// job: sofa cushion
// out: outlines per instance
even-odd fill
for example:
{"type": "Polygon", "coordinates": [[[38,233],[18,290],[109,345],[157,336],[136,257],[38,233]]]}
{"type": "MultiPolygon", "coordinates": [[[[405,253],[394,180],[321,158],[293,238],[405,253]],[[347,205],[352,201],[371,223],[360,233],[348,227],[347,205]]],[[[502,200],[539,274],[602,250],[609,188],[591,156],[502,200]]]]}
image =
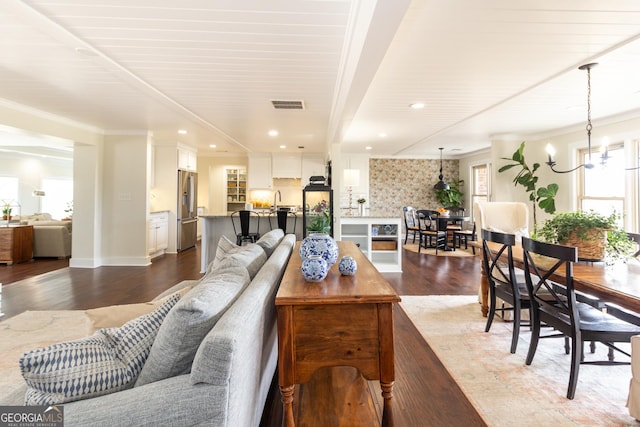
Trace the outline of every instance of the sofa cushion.
{"type": "Polygon", "coordinates": [[[264,234],[256,243],[258,245],[263,248],[267,256],[270,257],[274,250],[279,245],[282,240],[284,236],[284,231],[279,228],[270,231],[264,234]]]}
{"type": "Polygon", "coordinates": [[[159,299],[148,302],[131,304],[117,305],[96,308],[84,311],[91,323],[89,333],[92,333],[99,329],[108,328],[121,327],[127,322],[150,312],[156,309],[169,299],[176,295],[180,298],[186,294],[191,289],[190,285],[178,291],[159,299]]]}
{"type": "Polygon", "coordinates": [[[169,314],[161,326],[148,358],[136,383],[138,386],[190,372],[192,361],[201,342],[222,315],[251,281],[245,267],[238,266],[222,269],[217,274],[204,277],[201,282],[184,296],[169,314]]]}
{"type": "Polygon", "coordinates": [[[25,405],[43,405],[58,404],[103,395],[133,387],[135,381],[143,366],[157,332],[163,320],[179,299],[179,295],[174,295],[152,312],[128,322],[120,328],[101,329],[91,336],[26,352],[19,360],[20,370],[27,384],[25,405]]]}
{"type": "Polygon", "coordinates": [[[215,275],[217,270],[228,267],[232,265],[240,265],[247,269],[251,280],[257,273],[267,260],[267,256],[262,247],[255,244],[248,244],[243,246],[239,246],[229,240],[226,236],[222,236],[219,241],[214,260],[210,264],[207,271],[206,276],[213,274],[215,275]]]}

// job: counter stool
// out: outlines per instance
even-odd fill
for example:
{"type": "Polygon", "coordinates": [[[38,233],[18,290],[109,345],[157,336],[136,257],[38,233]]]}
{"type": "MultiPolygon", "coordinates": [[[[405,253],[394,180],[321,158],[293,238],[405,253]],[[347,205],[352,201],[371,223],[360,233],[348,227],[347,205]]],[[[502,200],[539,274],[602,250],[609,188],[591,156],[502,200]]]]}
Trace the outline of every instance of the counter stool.
{"type": "Polygon", "coordinates": [[[269,221],[271,229],[278,228],[282,229],[285,234],[290,233],[295,233],[297,222],[297,217],[295,213],[291,212],[287,209],[279,209],[275,212],[271,212],[269,215],[269,221]],[[293,228],[290,230],[287,229],[288,221],[289,217],[293,219],[293,228]],[[277,219],[277,227],[274,227],[273,221],[274,217],[277,219]]]}
{"type": "Polygon", "coordinates": [[[232,224],[236,235],[236,244],[241,246],[244,241],[248,241],[254,243],[260,238],[259,228],[260,216],[256,211],[242,210],[233,212],[231,215],[232,224]]]}

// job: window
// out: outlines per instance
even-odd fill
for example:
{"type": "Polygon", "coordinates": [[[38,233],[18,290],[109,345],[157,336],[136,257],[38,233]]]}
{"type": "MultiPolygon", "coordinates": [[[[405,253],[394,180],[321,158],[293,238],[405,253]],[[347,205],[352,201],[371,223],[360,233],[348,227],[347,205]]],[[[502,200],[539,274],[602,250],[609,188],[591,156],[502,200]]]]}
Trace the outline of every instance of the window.
{"type": "MultiPolygon", "coordinates": [[[[473,209],[473,203],[480,201],[489,201],[489,195],[490,184],[489,179],[489,164],[480,164],[472,167],[471,176],[472,181],[471,186],[472,191],[471,198],[471,212],[473,209]]],[[[472,211],[470,215],[474,215],[472,211]]]]}
{"type": "Polygon", "coordinates": [[[0,201],[2,205],[6,204],[15,205],[17,206],[18,200],[18,177],[0,176],[0,201]]]}
{"type": "Polygon", "coordinates": [[[69,216],[69,212],[65,212],[73,202],[73,181],[69,179],[42,179],[42,188],[45,192],[45,196],[41,198],[41,212],[49,213],[54,219],[61,219],[69,216]]]}
{"type": "MultiPolygon", "coordinates": [[[[626,177],[624,151],[623,143],[609,146],[609,156],[606,167],[602,167],[598,162],[600,156],[595,147],[596,155],[592,149],[592,158],[596,166],[591,169],[581,168],[580,179],[579,204],[580,210],[586,211],[593,210],[604,215],[609,215],[614,211],[621,215],[626,212],[625,187],[626,177]]],[[[580,165],[589,162],[588,150],[579,150],[580,165]]],[[[622,218],[619,223],[622,227],[622,218]]]]}

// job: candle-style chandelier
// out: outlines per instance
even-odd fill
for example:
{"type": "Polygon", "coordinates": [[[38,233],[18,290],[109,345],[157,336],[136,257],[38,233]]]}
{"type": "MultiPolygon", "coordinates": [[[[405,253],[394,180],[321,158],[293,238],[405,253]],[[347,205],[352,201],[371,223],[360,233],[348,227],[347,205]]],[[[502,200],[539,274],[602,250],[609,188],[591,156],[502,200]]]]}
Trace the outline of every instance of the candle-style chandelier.
{"type": "MultiPolygon", "coordinates": [[[[595,67],[598,63],[589,63],[580,66],[579,69],[587,71],[587,123],[586,128],[587,132],[588,152],[588,162],[579,165],[574,168],[567,170],[559,170],[555,169],[556,163],[554,158],[555,154],[554,148],[549,143],[546,148],[548,156],[548,160],[546,163],[554,173],[567,173],[572,172],[582,167],[586,169],[591,169],[595,166],[592,160],[591,133],[592,129],[591,116],[591,68],[595,67]]],[[[601,165],[605,166],[608,159],[608,147],[605,141],[602,143],[600,151],[600,161],[601,165]]]]}

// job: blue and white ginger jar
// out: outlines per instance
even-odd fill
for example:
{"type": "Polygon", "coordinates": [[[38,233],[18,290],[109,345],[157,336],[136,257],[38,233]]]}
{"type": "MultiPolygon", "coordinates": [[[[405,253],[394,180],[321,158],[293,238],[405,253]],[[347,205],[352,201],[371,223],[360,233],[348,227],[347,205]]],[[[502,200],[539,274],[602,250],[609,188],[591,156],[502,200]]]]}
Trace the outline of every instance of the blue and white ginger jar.
{"type": "Polygon", "coordinates": [[[339,266],[339,270],[342,275],[348,275],[350,276],[355,275],[357,268],[357,264],[354,258],[350,256],[345,256],[340,259],[339,266]]]}
{"type": "Polygon", "coordinates": [[[338,246],[335,240],[327,234],[321,233],[312,233],[302,241],[299,251],[300,256],[303,260],[312,255],[320,255],[327,262],[328,268],[331,268],[338,258],[338,246]]]}
{"type": "Polygon", "coordinates": [[[323,280],[327,275],[329,268],[326,261],[319,255],[311,255],[302,261],[301,270],[303,276],[306,281],[313,282],[318,282],[323,280]]]}

